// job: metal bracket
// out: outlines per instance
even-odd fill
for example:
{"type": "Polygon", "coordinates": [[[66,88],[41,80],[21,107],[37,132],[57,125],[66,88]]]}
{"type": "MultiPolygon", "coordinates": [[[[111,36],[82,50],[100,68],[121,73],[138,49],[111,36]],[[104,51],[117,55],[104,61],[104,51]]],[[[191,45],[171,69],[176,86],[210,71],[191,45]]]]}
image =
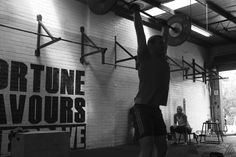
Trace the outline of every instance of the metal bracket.
{"type": "Polygon", "coordinates": [[[213,70],[211,70],[207,73],[209,73],[207,77],[208,77],[207,80],[208,81],[217,80],[224,79],[228,79],[228,77],[223,77],[218,74],[219,73],[213,70]]]}
{"type": "Polygon", "coordinates": [[[184,71],[183,74],[183,78],[186,79],[192,79],[194,83],[195,82],[196,82],[198,78],[202,78],[202,82],[205,82],[206,84],[206,79],[207,75],[205,74],[207,74],[207,70],[199,65],[195,62],[195,59],[192,59],[192,64],[191,64],[184,60],[183,56],[182,58],[182,64],[185,65],[186,65],[192,69],[192,73],[187,72],[189,71],[184,71]],[[191,76],[191,78],[188,77],[191,76]]]}
{"type": "Polygon", "coordinates": [[[172,72],[185,71],[189,69],[189,68],[184,67],[184,66],[179,64],[173,59],[168,56],[167,55],[167,60],[168,58],[169,62],[172,62],[168,64],[170,64],[173,63],[171,64],[180,68],[171,70],[169,71],[172,72]]]}
{"type": "Polygon", "coordinates": [[[98,47],[89,37],[85,34],[84,27],[80,27],[81,35],[81,40],[82,44],[81,45],[81,56],[80,60],[81,64],[88,64],[85,59],[85,57],[95,54],[100,53],[102,53],[102,64],[104,64],[105,60],[104,61],[105,57],[105,53],[107,49],[107,48],[98,47]],[[84,46],[86,46],[85,41],[86,43],[86,41],[91,43],[93,48],[97,49],[96,50],[92,52],[85,54],[84,46]]]}
{"type": "Polygon", "coordinates": [[[40,56],[40,49],[41,49],[54,43],[62,39],[60,37],[58,38],[53,37],[49,31],[47,29],[42,22],[42,15],[37,15],[38,26],[37,41],[37,47],[35,51],[35,56],[40,56]],[[40,40],[42,35],[41,33],[42,27],[44,30],[52,40],[48,42],[41,45],[40,44],[40,40]]]}
{"type": "MultiPolygon", "coordinates": [[[[112,65],[116,67],[115,68],[117,67],[121,67],[126,68],[133,69],[137,70],[137,65],[136,63],[136,67],[132,67],[120,65],[116,64],[118,63],[131,60],[134,59],[137,63],[137,55],[135,56],[133,55],[118,42],[116,36],[115,37],[115,63],[113,64],[109,63],[105,63],[105,58],[104,60],[104,64],[112,65]],[[128,58],[117,60],[117,46],[119,47],[131,57],[128,58]]],[[[171,72],[184,71],[190,69],[188,68],[187,68],[179,64],[173,59],[167,56],[168,61],[169,59],[169,64],[171,64],[171,63],[175,66],[179,67],[178,69],[174,69],[169,72],[171,72]]]]}
{"type": "Polygon", "coordinates": [[[183,65],[186,65],[192,69],[192,73],[188,73],[188,70],[184,71],[183,74],[183,78],[186,79],[191,79],[194,81],[192,82],[198,81],[197,79],[201,78],[202,80],[202,82],[206,83],[208,81],[213,80],[212,76],[213,78],[214,76],[214,80],[225,79],[227,78],[224,78],[217,74],[216,72],[207,70],[206,68],[202,67],[195,62],[195,59],[192,59],[192,64],[189,63],[184,60],[182,56],[182,61],[183,65]],[[188,77],[190,76],[191,78],[188,77]]]}
{"type": "Polygon", "coordinates": [[[119,43],[117,42],[116,37],[115,35],[115,63],[109,63],[105,62],[105,53],[103,53],[102,58],[102,64],[110,65],[116,67],[114,68],[119,67],[121,67],[131,69],[135,69],[135,70],[138,68],[126,66],[116,64],[118,63],[134,59],[136,60],[137,58],[137,56],[134,56],[119,43]],[[118,46],[126,52],[130,57],[130,58],[123,59],[117,60],[117,46],[118,46]]]}
{"type": "MultiPolygon", "coordinates": [[[[118,63],[126,61],[133,60],[134,59],[136,63],[137,59],[137,56],[134,56],[126,49],[118,42],[116,36],[115,37],[115,62],[114,66],[116,67],[121,65],[116,64],[118,63]],[[117,60],[117,45],[119,47],[131,57],[128,58],[117,60]]],[[[137,69],[137,65],[135,68],[134,67],[122,66],[123,67],[129,68],[133,69],[137,69]]]]}

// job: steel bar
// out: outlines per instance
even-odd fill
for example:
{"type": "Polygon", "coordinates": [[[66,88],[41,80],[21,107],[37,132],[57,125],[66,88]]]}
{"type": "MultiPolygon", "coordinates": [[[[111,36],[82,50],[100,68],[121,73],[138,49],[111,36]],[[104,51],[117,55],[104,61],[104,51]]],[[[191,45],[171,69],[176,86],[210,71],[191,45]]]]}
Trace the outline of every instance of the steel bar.
{"type": "Polygon", "coordinates": [[[39,47],[36,48],[39,49],[40,49],[52,44],[60,40],[61,40],[61,38],[57,38],[44,44],[39,46],[39,47]]]}
{"type": "Polygon", "coordinates": [[[135,59],[135,57],[131,57],[129,58],[118,60],[115,62],[117,63],[130,60],[135,59]]]}
{"type": "MultiPolygon", "coordinates": [[[[30,31],[23,29],[10,26],[3,24],[0,23],[0,26],[3,27],[18,31],[27,33],[41,36],[51,38],[49,35],[45,35],[45,34],[38,33],[31,31],[30,31]]],[[[61,42],[62,41],[70,43],[82,45],[81,41],[79,42],[67,39],[61,38],[61,42]]],[[[94,48],[101,48],[103,47],[99,47],[87,44],[83,44],[85,46],[91,47],[94,48]]]]}
{"type": "Polygon", "coordinates": [[[53,41],[54,38],[47,28],[46,28],[42,22],[43,21],[38,21],[41,26],[41,28],[42,26],[45,31],[53,41]]]}
{"type": "Polygon", "coordinates": [[[173,72],[187,70],[184,68],[185,69],[182,68],[180,69],[174,69],[169,71],[172,72],[173,72]]]}
{"type": "Polygon", "coordinates": [[[116,41],[115,43],[127,53],[130,57],[134,57],[130,52],[126,50],[123,46],[116,41]]]}
{"type": "Polygon", "coordinates": [[[104,63],[104,64],[109,65],[113,65],[114,66],[126,68],[138,70],[136,68],[127,66],[120,65],[108,63],[104,63]]]}

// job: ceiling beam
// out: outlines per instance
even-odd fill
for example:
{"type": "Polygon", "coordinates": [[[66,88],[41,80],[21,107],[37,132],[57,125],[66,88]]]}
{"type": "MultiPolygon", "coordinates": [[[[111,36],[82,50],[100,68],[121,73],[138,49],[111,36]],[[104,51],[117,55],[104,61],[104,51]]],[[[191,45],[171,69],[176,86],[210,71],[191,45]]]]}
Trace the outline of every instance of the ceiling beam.
{"type": "Polygon", "coordinates": [[[235,70],[236,68],[236,54],[232,54],[230,55],[222,56],[214,58],[213,66],[218,68],[219,71],[231,70],[235,70]]]}
{"type": "Polygon", "coordinates": [[[209,48],[214,46],[214,44],[209,42],[208,40],[203,40],[194,35],[191,34],[187,40],[187,41],[198,45],[206,48],[209,48]]]}
{"type": "Polygon", "coordinates": [[[229,55],[219,56],[215,57],[214,62],[215,63],[219,64],[222,63],[233,63],[231,62],[236,63],[236,54],[231,54],[229,55]]]}
{"type": "Polygon", "coordinates": [[[224,17],[230,21],[234,22],[236,25],[236,17],[231,14],[232,13],[227,12],[227,11],[216,4],[214,2],[207,0],[206,2],[209,8],[219,14],[224,17]]]}
{"type": "MultiPolygon", "coordinates": [[[[227,42],[235,43],[235,39],[228,36],[215,30],[215,29],[209,27],[208,30],[215,35],[218,36],[223,39],[229,41],[227,42]]],[[[193,24],[195,24],[195,25],[200,27],[203,28],[204,28],[204,25],[197,22],[196,20],[192,19],[191,19],[193,24]]]]}
{"type": "Polygon", "coordinates": [[[219,56],[220,57],[226,55],[236,54],[236,45],[234,44],[229,44],[225,45],[220,45],[212,47],[210,50],[212,54],[215,57],[219,56]]]}
{"type": "MultiPolygon", "coordinates": [[[[133,16],[131,11],[125,8],[118,5],[116,6],[111,10],[115,13],[115,14],[119,16],[127,19],[133,21],[133,16]]],[[[161,31],[162,26],[161,24],[163,20],[161,19],[156,18],[156,21],[154,21],[151,19],[144,17],[142,17],[143,24],[151,28],[155,29],[159,31],[161,31]]],[[[211,43],[208,41],[203,41],[195,36],[194,36],[190,34],[188,39],[187,40],[187,41],[198,45],[204,47],[212,47],[213,45],[213,43],[211,43]]]]}
{"type": "MultiPolygon", "coordinates": [[[[153,6],[161,9],[169,13],[174,15],[174,14],[178,12],[174,12],[176,11],[169,9],[171,8],[164,8],[160,7],[163,6],[160,2],[151,0],[142,0],[147,3],[148,3],[153,6]]],[[[224,34],[209,28],[209,31],[223,39],[228,41],[231,42],[235,42],[235,39],[233,38],[231,38],[226,35],[224,35],[224,34]]],[[[204,28],[204,26],[198,23],[195,20],[191,19],[193,24],[195,24],[197,26],[204,28]]]]}
{"type": "Polygon", "coordinates": [[[229,64],[225,65],[217,65],[215,66],[218,70],[220,72],[232,70],[236,70],[236,64],[229,64]]]}

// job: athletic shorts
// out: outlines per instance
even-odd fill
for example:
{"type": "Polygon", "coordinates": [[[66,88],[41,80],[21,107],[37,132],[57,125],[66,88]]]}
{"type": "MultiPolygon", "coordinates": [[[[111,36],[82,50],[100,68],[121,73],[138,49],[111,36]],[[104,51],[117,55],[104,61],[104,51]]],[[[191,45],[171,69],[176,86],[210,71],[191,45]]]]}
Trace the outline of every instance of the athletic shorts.
{"type": "Polygon", "coordinates": [[[162,136],[167,134],[166,127],[160,108],[158,106],[156,107],[146,106],[148,105],[135,104],[133,108],[133,117],[135,130],[135,134],[136,134],[138,139],[139,139],[146,136],[162,136]]]}
{"type": "Polygon", "coordinates": [[[172,126],[171,125],[170,130],[173,135],[175,132],[180,133],[186,133],[184,132],[188,133],[191,133],[192,129],[188,127],[184,126],[178,126],[174,128],[174,126],[172,126]]]}

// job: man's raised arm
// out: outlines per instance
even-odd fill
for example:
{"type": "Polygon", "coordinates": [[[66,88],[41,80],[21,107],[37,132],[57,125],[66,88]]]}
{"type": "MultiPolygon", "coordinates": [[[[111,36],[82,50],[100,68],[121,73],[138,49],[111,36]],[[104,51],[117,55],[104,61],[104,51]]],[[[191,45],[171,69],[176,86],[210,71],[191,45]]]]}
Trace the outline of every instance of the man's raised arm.
{"type": "Polygon", "coordinates": [[[138,55],[140,55],[146,47],[146,39],[143,26],[142,21],[142,20],[139,10],[139,5],[135,4],[132,7],[133,12],[134,10],[134,24],[136,32],[137,37],[138,49],[138,55]]]}
{"type": "Polygon", "coordinates": [[[164,31],[163,29],[163,36],[162,34],[163,38],[164,46],[164,51],[166,52],[167,51],[168,43],[169,32],[169,28],[166,23],[165,25],[164,23],[163,27],[164,31]]]}

